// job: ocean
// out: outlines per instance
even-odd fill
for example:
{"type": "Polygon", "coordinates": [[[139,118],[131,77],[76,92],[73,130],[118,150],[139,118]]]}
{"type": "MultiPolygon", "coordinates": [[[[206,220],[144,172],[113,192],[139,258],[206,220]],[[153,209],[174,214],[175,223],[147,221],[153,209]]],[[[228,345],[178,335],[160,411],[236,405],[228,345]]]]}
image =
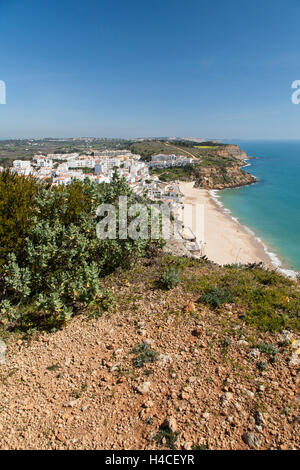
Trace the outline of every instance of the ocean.
{"type": "Polygon", "coordinates": [[[237,143],[249,156],[255,157],[247,162],[251,165],[244,169],[258,178],[258,182],[253,185],[235,189],[229,189],[217,192],[217,196],[224,206],[230,210],[232,216],[237,218],[241,223],[253,231],[257,237],[264,243],[266,252],[271,256],[274,265],[289,270],[300,271],[300,189],[299,185],[300,179],[300,141],[241,141],[237,143]]]}

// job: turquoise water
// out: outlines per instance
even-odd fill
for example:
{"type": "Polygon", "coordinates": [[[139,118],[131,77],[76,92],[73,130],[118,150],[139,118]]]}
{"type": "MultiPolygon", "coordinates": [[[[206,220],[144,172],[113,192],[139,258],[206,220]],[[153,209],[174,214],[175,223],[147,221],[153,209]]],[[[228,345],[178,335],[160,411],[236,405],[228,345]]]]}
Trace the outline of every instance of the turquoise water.
{"type": "Polygon", "coordinates": [[[277,254],[285,267],[300,271],[300,172],[300,141],[273,142],[261,141],[245,141],[239,143],[240,148],[246,151],[248,155],[256,158],[248,162],[252,165],[245,169],[260,179],[257,184],[237,189],[231,189],[222,191],[218,194],[223,204],[245,225],[252,229],[258,237],[262,239],[270,251],[277,254]]]}

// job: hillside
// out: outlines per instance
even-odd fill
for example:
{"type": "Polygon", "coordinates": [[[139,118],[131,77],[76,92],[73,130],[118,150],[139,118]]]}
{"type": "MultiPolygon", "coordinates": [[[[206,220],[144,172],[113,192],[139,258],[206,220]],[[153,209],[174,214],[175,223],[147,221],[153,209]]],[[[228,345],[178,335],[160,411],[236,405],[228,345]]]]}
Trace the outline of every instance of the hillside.
{"type": "Polygon", "coordinates": [[[98,218],[96,209],[102,204],[114,204],[118,215],[118,196],[127,196],[129,206],[142,201],[115,172],[111,183],[103,184],[74,182],[66,186],[54,187],[4,171],[0,175],[0,395],[0,449],[249,449],[291,449],[299,447],[297,386],[299,362],[300,284],[257,265],[233,265],[221,267],[203,258],[178,257],[166,254],[167,247],[162,240],[98,237],[96,231],[98,218]]]}
{"type": "Polygon", "coordinates": [[[20,139],[15,139],[0,141],[0,166],[7,167],[12,166],[12,161],[16,159],[25,160],[31,159],[34,155],[39,154],[68,153],[78,152],[79,153],[84,153],[118,148],[123,149],[127,147],[128,141],[123,139],[105,139],[87,138],[75,139],[71,138],[69,139],[37,139],[33,140],[29,139],[24,140],[20,139]]]}
{"type": "Polygon", "coordinates": [[[156,175],[163,181],[172,181],[176,180],[185,181],[195,181],[195,186],[207,189],[221,189],[246,185],[256,182],[254,177],[242,169],[245,159],[248,158],[245,152],[236,145],[232,145],[213,142],[205,142],[201,143],[197,142],[181,140],[177,141],[152,141],[133,142],[130,147],[132,152],[140,154],[144,160],[150,160],[153,155],[160,153],[180,155],[194,158],[194,164],[189,167],[185,167],[161,169],[157,168],[151,170],[151,173],[156,175]]]}
{"type": "Polygon", "coordinates": [[[299,419],[297,415],[297,366],[293,361],[299,319],[296,312],[299,307],[299,286],[277,274],[268,272],[258,267],[234,267],[222,268],[207,262],[160,256],[142,260],[129,270],[117,272],[104,278],[100,284],[113,293],[114,301],[106,313],[91,309],[84,310],[61,330],[51,333],[43,332],[28,336],[23,333],[7,335],[5,339],[8,345],[7,364],[0,366],[1,411],[0,416],[0,445],[2,449],[275,449],[299,449],[299,419]],[[161,273],[170,266],[180,270],[180,283],[166,291],[158,283],[161,273]],[[224,291],[212,291],[216,284],[224,291]]]}
{"type": "Polygon", "coordinates": [[[193,175],[196,187],[201,187],[205,189],[221,189],[242,186],[255,183],[256,182],[256,178],[242,169],[239,162],[234,159],[230,159],[227,157],[222,157],[219,156],[215,157],[203,157],[203,161],[198,165],[193,168],[193,175]]]}
{"type": "Polygon", "coordinates": [[[157,175],[161,181],[172,181],[176,180],[185,181],[195,181],[195,187],[200,187],[206,189],[221,189],[242,186],[255,183],[256,179],[250,174],[244,171],[241,167],[241,162],[233,158],[214,156],[203,156],[199,162],[193,165],[185,167],[161,169],[157,168],[151,170],[151,173],[157,175]]]}
{"type": "Polygon", "coordinates": [[[208,156],[213,157],[219,157],[243,159],[247,158],[247,154],[236,145],[211,142],[211,141],[201,143],[188,140],[177,140],[173,141],[161,140],[145,140],[140,142],[134,142],[130,144],[130,148],[133,153],[141,154],[143,160],[151,160],[151,156],[156,154],[161,153],[190,156],[197,159],[208,156]]]}

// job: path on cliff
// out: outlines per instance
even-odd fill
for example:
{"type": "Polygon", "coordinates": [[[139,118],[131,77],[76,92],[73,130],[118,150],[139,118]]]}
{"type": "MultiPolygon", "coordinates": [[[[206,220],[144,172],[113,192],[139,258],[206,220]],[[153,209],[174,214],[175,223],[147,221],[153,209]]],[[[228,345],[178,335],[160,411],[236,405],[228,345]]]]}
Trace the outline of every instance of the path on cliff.
{"type": "Polygon", "coordinates": [[[168,143],[165,143],[166,146],[171,147],[172,147],[185,153],[191,156],[194,160],[199,161],[199,159],[194,156],[194,155],[187,151],[182,149],[182,148],[177,147],[168,143]]]}

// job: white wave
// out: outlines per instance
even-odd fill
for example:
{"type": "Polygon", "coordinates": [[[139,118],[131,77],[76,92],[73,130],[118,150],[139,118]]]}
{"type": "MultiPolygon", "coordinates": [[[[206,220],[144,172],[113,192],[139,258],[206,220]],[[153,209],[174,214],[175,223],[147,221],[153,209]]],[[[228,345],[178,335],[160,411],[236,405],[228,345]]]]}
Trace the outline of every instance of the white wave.
{"type": "Polygon", "coordinates": [[[244,159],[245,165],[244,165],[240,168],[245,168],[253,165],[250,164],[252,163],[248,163],[249,161],[249,159],[244,159]]]}

